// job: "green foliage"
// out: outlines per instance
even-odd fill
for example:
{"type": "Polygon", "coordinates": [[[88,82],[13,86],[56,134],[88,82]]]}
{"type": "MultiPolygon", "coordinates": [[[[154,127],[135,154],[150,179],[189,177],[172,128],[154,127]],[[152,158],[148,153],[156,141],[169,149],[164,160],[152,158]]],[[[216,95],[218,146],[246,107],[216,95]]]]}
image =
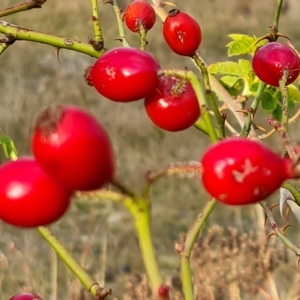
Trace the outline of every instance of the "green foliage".
{"type": "Polygon", "coordinates": [[[261,97],[261,104],[263,109],[267,112],[273,112],[277,107],[277,100],[271,92],[270,90],[266,89],[263,93],[261,97]]]}
{"type": "Polygon", "coordinates": [[[248,97],[252,95],[248,87],[252,85],[258,79],[254,75],[251,65],[250,61],[243,59],[239,59],[238,62],[229,61],[223,62],[218,62],[210,65],[208,69],[211,74],[218,75],[224,75],[220,79],[221,82],[230,93],[232,96],[236,96],[239,94],[241,94],[248,97]]]}
{"type": "Polygon", "coordinates": [[[0,143],[2,146],[4,153],[6,157],[12,160],[15,160],[17,157],[17,151],[13,142],[9,137],[5,136],[0,134],[0,143]]]}
{"type": "Polygon", "coordinates": [[[249,54],[253,56],[257,48],[265,43],[265,41],[260,41],[259,43],[256,37],[257,36],[252,36],[241,34],[229,34],[228,36],[233,40],[226,45],[228,49],[228,57],[235,56],[243,55],[245,54],[249,54]]]}

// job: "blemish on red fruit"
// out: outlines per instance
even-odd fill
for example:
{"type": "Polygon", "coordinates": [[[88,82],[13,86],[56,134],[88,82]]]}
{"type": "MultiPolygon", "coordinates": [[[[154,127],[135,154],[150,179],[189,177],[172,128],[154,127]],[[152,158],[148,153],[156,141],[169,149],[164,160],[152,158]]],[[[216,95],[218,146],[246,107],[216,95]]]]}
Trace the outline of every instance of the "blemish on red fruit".
{"type": "Polygon", "coordinates": [[[86,82],[89,86],[93,86],[92,80],[91,77],[91,70],[92,66],[88,66],[90,67],[86,68],[84,76],[84,78],[86,82]]]}
{"type": "Polygon", "coordinates": [[[70,188],[74,190],[83,191],[99,189],[112,180],[115,166],[112,146],[109,138],[105,130],[94,116],[81,108],[70,105],[61,106],[63,105],[56,104],[48,107],[39,114],[33,127],[32,146],[33,153],[40,164],[51,176],[70,188]]]}

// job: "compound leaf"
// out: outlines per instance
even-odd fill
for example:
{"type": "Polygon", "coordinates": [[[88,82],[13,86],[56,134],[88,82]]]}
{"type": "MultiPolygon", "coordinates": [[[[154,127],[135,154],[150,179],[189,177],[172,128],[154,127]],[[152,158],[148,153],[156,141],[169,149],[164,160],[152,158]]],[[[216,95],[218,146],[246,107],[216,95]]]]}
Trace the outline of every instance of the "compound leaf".
{"type": "Polygon", "coordinates": [[[246,54],[254,55],[256,48],[261,45],[265,43],[265,41],[264,41],[257,43],[257,39],[258,40],[255,36],[251,36],[242,34],[230,34],[229,36],[233,41],[229,42],[226,46],[228,49],[228,56],[234,56],[246,54]]]}
{"type": "Polygon", "coordinates": [[[270,91],[266,90],[265,90],[261,96],[261,101],[262,107],[265,111],[269,112],[273,112],[277,107],[278,102],[277,101],[277,100],[270,91]]]}

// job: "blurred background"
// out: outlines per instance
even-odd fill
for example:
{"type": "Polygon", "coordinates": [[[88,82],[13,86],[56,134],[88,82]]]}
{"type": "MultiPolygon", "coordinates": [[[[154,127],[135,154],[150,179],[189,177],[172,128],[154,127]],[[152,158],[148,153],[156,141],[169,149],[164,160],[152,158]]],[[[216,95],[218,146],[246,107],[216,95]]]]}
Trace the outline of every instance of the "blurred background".
{"type": "MultiPolygon", "coordinates": [[[[83,78],[84,70],[96,60],[82,54],[65,50],[59,52],[61,64],[57,61],[54,48],[36,43],[18,41],[0,56],[0,131],[14,140],[20,156],[30,154],[29,139],[31,122],[42,107],[58,102],[79,105],[96,115],[111,137],[116,155],[118,168],[117,175],[122,182],[138,192],[143,184],[143,177],[147,170],[157,170],[172,163],[197,161],[209,144],[209,140],[194,128],[177,133],[169,133],[156,128],[148,119],[144,111],[142,101],[128,104],[115,103],[103,98],[92,88],[87,86],[83,78]]],[[[300,275],[296,256],[285,248],[274,236],[267,240],[263,225],[257,222],[257,206],[238,208],[218,205],[209,219],[195,248],[192,263],[194,269],[197,299],[296,299],[300,294],[300,275]]],[[[142,261],[139,252],[138,243],[130,215],[122,206],[106,202],[79,201],[75,203],[64,217],[51,228],[86,269],[102,284],[113,289],[112,299],[149,299],[142,261]]],[[[83,300],[93,298],[83,291],[80,284],[35,230],[22,230],[0,223],[0,298],[5,300],[21,291],[34,291],[48,300],[65,299],[83,300]]],[[[159,181],[153,188],[153,228],[155,245],[164,277],[173,288],[175,299],[180,299],[179,259],[174,249],[174,243],[193,223],[208,199],[197,178],[168,177],[159,181]]],[[[266,34],[272,22],[276,1],[242,0],[207,0],[183,1],[175,0],[176,7],[190,14],[199,21],[203,32],[203,41],[199,50],[208,64],[227,59],[226,45],[229,41],[228,33],[241,33],[259,36],[266,34]]],[[[90,0],[48,1],[40,8],[2,18],[9,23],[86,42],[93,34],[90,0]]],[[[162,38],[162,25],[159,19],[157,23],[148,34],[148,50],[158,59],[163,68],[189,68],[197,72],[190,60],[172,53],[162,38]]],[[[290,37],[296,49],[300,50],[299,0],[285,0],[283,6],[279,30],[290,37]]],[[[114,12],[109,4],[103,5],[99,2],[100,16],[106,48],[120,46],[114,12]]],[[[300,240],[297,225],[287,229],[287,235],[297,244],[300,240]]],[[[139,46],[139,36],[126,30],[127,38],[132,46],[139,46]]],[[[276,151],[281,152],[279,137],[275,135],[265,142],[276,147],[276,151]]],[[[0,10],[19,3],[15,0],[1,0],[0,10]]],[[[294,141],[299,140],[297,127],[294,123],[290,134],[294,141]]],[[[275,208],[274,212],[280,225],[285,224],[275,208]]],[[[130,1],[119,1],[119,6],[125,8],[130,1]]],[[[260,125],[269,128],[263,116],[260,125]]],[[[278,193],[269,201],[278,202],[278,193]]],[[[0,153],[0,161],[5,162],[4,154],[0,153]]],[[[292,217],[290,223],[297,223],[292,217]]]]}

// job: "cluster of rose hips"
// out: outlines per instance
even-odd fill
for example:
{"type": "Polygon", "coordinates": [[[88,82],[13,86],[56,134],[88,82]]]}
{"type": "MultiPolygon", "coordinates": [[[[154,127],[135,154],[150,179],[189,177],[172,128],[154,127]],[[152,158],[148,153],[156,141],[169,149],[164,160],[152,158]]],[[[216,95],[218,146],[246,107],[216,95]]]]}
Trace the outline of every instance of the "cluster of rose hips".
{"type": "MultiPolygon", "coordinates": [[[[200,116],[200,110],[197,98],[189,82],[175,76],[158,76],[160,67],[156,60],[148,53],[134,48],[116,48],[105,53],[94,65],[90,71],[90,82],[100,94],[111,100],[119,102],[126,102],[144,99],[146,111],[153,123],[164,130],[173,131],[183,130],[193,125],[200,116]]],[[[238,205],[258,202],[271,194],[278,189],[285,179],[296,177],[292,162],[282,158],[257,141],[252,141],[242,138],[230,138],[220,142],[208,149],[201,160],[203,173],[202,181],[207,191],[218,200],[228,204],[238,205]]],[[[253,59],[253,71],[261,80],[270,85],[278,87],[285,70],[287,72],[286,85],[295,81],[299,74],[300,68],[300,62],[298,54],[289,46],[276,42],[271,42],[257,49],[253,59]]],[[[200,44],[202,36],[199,24],[190,15],[173,8],[163,24],[163,35],[170,48],[178,55],[193,56],[200,44]]],[[[142,28],[149,30],[154,25],[155,17],[152,6],[142,0],[136,0],[125,9],[124,16],[125,23],[131,31],[137,32],[142,28]]]]}
{"type": "MultiPolygon", "coordinates": [[[[161,68],[158,62],[150,53],[136,48],[128,47],[118,47],[105,52],[90,69],[86,78],[89,84],[94,86],[98,92],[108,99],[118,102],[128,102],[140,100],[144,100],[145,108],[148,115],[155,125],[167,131],[180,131],[192,126],[200,116],[200,110],[196,95],[189,82],[177,76],[158,76],[160,72],[161,68]]],[[[186,56],[193,56],[200,45],[202,36],[199,24],[189,15],[177,9],[172,9],[164,22],[163,33],[166,41],[175,53],[186,56]]],[[[156,20],[155,12],[152,6],[148,3],[140,0],[136,0],[129,5],[124,11],[123,16],[125,23],[131,31],[136,32],[143,30],[149,31],[153,26],[156,20]]]]}
{"type": "MultiPolygon", "coordinates": [[[[102,188],[106,184],[113,180],[115,165],[113,151],[109,138],[101,125],[92,115],[80,108],[72,106],[52,105],[41,112],[33,125],[32,144],[32,157],[22,157],[15,161],[5,163],[0,168],[1,183],[0,188],[0,219],[17,226],[26,227],[34,227],[48,224],[60,218],[69,207],[71,197],[74,191],[88,191],[102,188]]],[[[154,57],[146,51],[130,47],[117,47],[106,52],[91,66],[87,75],[87,81],[104,97],[116,102],[144,101],[146,111],[153,123],[165,130],[172,131],[183,130],[193,125],[201,115],[199,104],[195,93],[190,83],[184,79],[177,76],[161,76],[161,67],[154,57]]],[[[262,200],[278,189],[284,180],[298,176],[292,161],[281,157],[257,141],[236,137],[220,141],[206,150],[201,160],[202,168],[202,182],[209,194],[224,203],[237,205],[253,203],[262,200]]],[[[270,85],[278,86],[283,74],[287,73],[286,84],[293,82],[299,75],[300,63],[299,56],[291,47],[276,42],[268,43],[257,50],[253,59],[253,70],[260,79],[270,85]]],[[[192,57],[201,43],[202,33],[199,25],[190,15],[173,8],[163,24],[163,35],[170,48],[177,54],[192,57]]],[[[151,29],[156,19],[154,11],[151,5],[141,0],[136,0],[125,9],[123,17],[128,28],[135,32],[151,29]]]]}
{"type": "Polygon", "coordinates": [[[0,168],[1,183],[0,188],[0,219],[10,224],[21,227],[35,227],[49,224],[60,218],[67,210],[70,204],[70,200],[74,191],[87,191],[99,189],[112,180],[115,168],[113,150],[108,136],[103,128],[96,118],[83,109],[70,105],[63,106],[58,104],[49,106],[38,115],[34,123],[32,132],[31,145],[33,156],[21,157],[17,160],[4,163],[0,168]]]}
{"type": "MultiPolygon", "coordinates": [[[[71,105],[52,105],[39,113],[34,123],[31,140],[32,156],[22,157],[15,161],[7,162],[0,167],[0,219],[12,225],[29,228],[50,224],[58,219],[67,211],[74,191],[89,191],[99,189],[113,180],[115,169],[114,153],[109,138],[104,129],[94,116],[82,109],[71,105]]],[[[200,118],[201,112],[196,94],[188,81],[176,75],[168,76],[161,76],[161,67],[154,57],[146,51],[130,47],[117,47],[104,53],[88,71],[86,79],[102,96],[116,102],[144,101],[145,109],[149,117],[156,126],[168,131],[179,131],[190,127],[200,118]]],[[[241,205],[254,203],[266,198],[279,188],[286,179],[299,177],[299,167],[290,159],[281,157],[258,141],[239,137],[231,137],[218,142],[207,149],[201,159],[202,183],[210,195],[219,201],[233,205],[241,205]]],[[[270,42],[257,49],[252,61],[253,71],[260,80],[277,88],[284,75],[286,85],[294,82],[300,73],[300,57],[290,46],[275,42],[270,42]]],[[[201,43],[202,35],[200,26],[191,16],[177,9],[172,9],[163,25],[163,35],[170,48],[179,55],[193,57],[201,43]]],[[[135,0],[124,10],[123,19],[128,28],[134,32],[149,31],[156,21],[156,15],[152,6],[142,0],[135,0]]],[[[28,293],[14,295],[10,300],[24,300],[41,299],[38,295],[28,293]]]]}

